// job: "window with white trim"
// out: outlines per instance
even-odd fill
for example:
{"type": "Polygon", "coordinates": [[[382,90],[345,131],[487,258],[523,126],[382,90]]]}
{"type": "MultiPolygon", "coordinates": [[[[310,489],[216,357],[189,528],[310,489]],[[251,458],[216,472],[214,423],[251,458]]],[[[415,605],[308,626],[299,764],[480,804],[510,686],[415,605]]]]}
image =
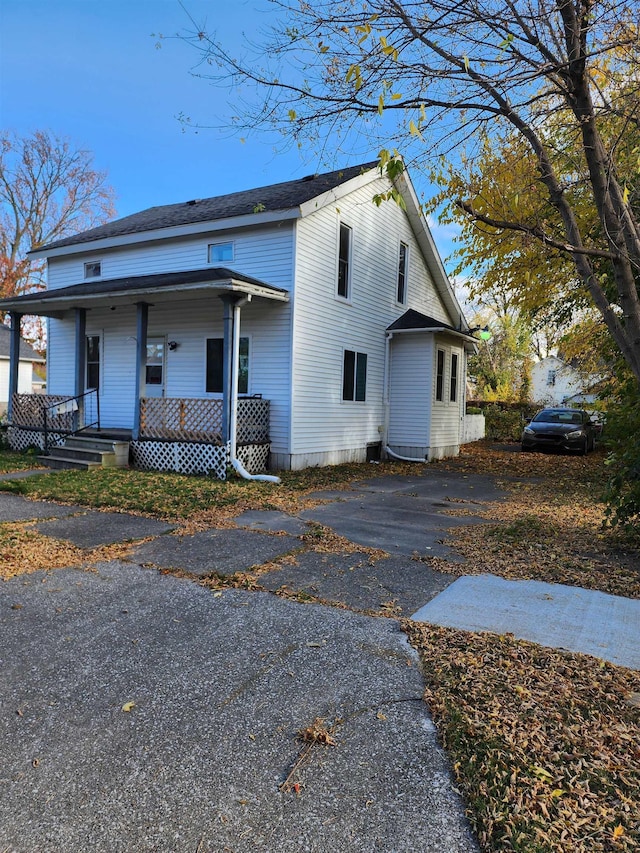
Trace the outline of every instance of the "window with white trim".
{"type": "Polygon", "coordinates": [[[405,242],[400,242],[398,267],[396,299],[399,304],[406,304],[407,292],[408,251],[408,246],[405,242]]]}
{"type": "MultiPolygon", "coordinates": [[[[223,338],[207,338],[206,343],[206,393],[223,393],[223,365],[224,343],[223,338]]],[[[249,337],[240,337],[239,348],[238,394],[247,394],[249,386],[249,337]]]]}
{"type": "Polygon", "coordinates": [[[85,262],[84,265],[84,278],[86,279],[90,278],[101,277],[101,261],[85,262]]]}
{"type": "Polygon", "coordinates": [[[364,402],[366,398],[367,358],[367,354],[349,350],[344,350],[343,363],[343,384],[342,397],[343,401],[349,401],[364,402]]]}
{"type": "Polygon", "coordinates": [[[345,299],[350,299],[351,283],[351,264],[352,242],[352,229],[343,223],[340,223],[339,230],[338,272],[337,291],[337,295],[345,299]]]}
{"type": "Polygon", "coordinates": [[[216,264],[232,262],[234,259],[234,243],[231,241],[227,241],[223,242],[213,243],[208,245],[208,263],[212,264],[216,264]]]}
{"type": "Polygon", "coordinates": [[[437,402],[444,402],[444,388],[445,366],[445,351],[442,349],[437,349],[436,358],[436,369],[435,398],[437,402]]]}
{"type": "Polygon", "coordinates": [[[451,353],[450,392],[449,396],[450,402],[457,402],[458,396],[458,370],[459,358],[457,353],[451,353]]]}
{"type": "Polygon", "coordinates": [[[86,342],[85,382],[85,389],[88,390],[94,389],[99,391],[100,383],[100,335],[86,335],[86,342]]]}

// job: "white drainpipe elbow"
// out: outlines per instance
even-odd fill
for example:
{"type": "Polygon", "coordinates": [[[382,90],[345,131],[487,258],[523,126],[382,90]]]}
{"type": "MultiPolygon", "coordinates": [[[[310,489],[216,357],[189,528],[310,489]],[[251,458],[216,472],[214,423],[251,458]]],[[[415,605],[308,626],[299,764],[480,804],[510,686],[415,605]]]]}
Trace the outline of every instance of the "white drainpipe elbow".
{"type": "Polygon", "coordinates": [[[425,457],[419,458],[415,458],[402,456],[396,453],[389,448],[389,446],[385,446],[385,452],[394,459],[401,461],[410,462],[415,462],[424,464],[427,461],[425,457]]]}
{"type": "Polygon", "coordinates": [[[239,475],[245,479],[250,480],[275,483],[277,484],[281,482],[280,478],[274,475],[258,474],[253,475],[246,471],[240,460],[236,458],[232,458],[231,461],[232,466],[239,475]]]}

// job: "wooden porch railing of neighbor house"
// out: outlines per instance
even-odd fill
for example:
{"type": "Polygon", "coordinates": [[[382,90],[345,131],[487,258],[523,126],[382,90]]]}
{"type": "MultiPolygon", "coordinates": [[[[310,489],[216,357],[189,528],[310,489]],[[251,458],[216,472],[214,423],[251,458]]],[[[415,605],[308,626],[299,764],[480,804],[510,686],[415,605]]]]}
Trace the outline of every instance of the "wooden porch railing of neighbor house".
{"type": "MultiPolygon", "coordinates": [[[[152,397],[140,399],[140,439],[204,442],[222,444],[223,402],[219,399],[179,398],[159,398],[152,397]]],[[[270,401],[252,397],[238,399],[237,426],[237,444],[250,444],[269,442],[269,407],[270,401]]]]}

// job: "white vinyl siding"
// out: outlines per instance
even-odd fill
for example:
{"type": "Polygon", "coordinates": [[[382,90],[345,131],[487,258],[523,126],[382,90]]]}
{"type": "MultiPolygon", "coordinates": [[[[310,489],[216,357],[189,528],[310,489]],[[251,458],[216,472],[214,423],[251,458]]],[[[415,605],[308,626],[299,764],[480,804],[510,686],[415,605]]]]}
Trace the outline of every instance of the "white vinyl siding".
{"type": "MultiPolygon", "coordinates": [[[[271,402],[271,440],[275,453],[288,450],[290,399],[291,305],[256,298],[241,310],[241,334],[251,336],[251,367],[249,393],[260,393],[271,402]]],[[[222,301],[214,294],[206,298],[155,304],[149,307],[148,337],[162,337],[179,343],[177,349],[167,352],[165,370],[165,397],[211,397],[206,392],[206,339],[223,335],[222,301]]],[[[134,419],[136,336],[136,306],[118,306],[115,311],[96,309],[87,312],[87,333],[102,332],[101,422],[105,426],[132,428],[134,419]]],[[[102,253],[103,279],[206,267],[207,247],[212,243],[211,234],[189,238],[107,251],[102,253]]],[[[288,222],[279,227],[252,228],[234,232],[234,270],[254,277],[274,286],[290,290],[292,283],[293,257],[293,229],[288,222]]],[[[73,313],[69,312],[65,321],[50,319],[49,376],[48,393],[75,393],[75,333],[73,313]]],[[[52,259],[49,263],[49,287],[61,287],[82,281],[83,257],[78,255],[69,259],[52,259]]]]}
{"type": "Polygon", "coordinates": [[[436,339],[435,348],[444,353],[443,398],[440,402],[436,399],[435,382],[437,359],[438,354],[434,353],[434,403],[432,408],[430,448],[449,448],[459,444],[464,401],[460,399],[462,395],[458,392],[458,399],[450,400],[452,355],[457,355],[458,371],[458,383],[463,382],[460,368],[463,363],[464,353],[458,340],[452,336],[438,335],[436,339]]]}
{"type": "Polygon", "coordinates": [[[391,447],[401,449],[420,448],[423,456],[427,453],[430,442],[431,403],[433,380],[433,335],[411,334],[398,334],[392,340],[390,356],[390,402],[388,439],[391,447]]]}
{"type": "MultiPolygon", "coordinates": [[[[10,365],[9,358],[0,358],[0,414],[6,409],[8,401],[10,365]]],[[[17,392],[23,394],[28,394],[32,393],[32,389],[33,367],[31,362],[19,361],[18,370],[18,385],[17,392]]]]}
{"type": "MultiPolygon", "coordinates": [[[[118,248],[101,252],[101,280],[107,279],[200,269],[208,267],[208,246],[214,243],[211,232],[190,237],[118,248]]],[[[288,289],[291,285],[292,227],[290,223],[285,223],[278,227],[247,228],[233,233],[234,260],[230,262],[234,271],[245,273],[271,285],[288,289]]],[[[84,282],[84,263],[86,256],[77,254],[66,257],[49,259],[47,277],[49,290],[84,282]]],[[[215,234],[215,242],[230,242],[231,238],[215,234]]]]}
{"type": "Polygon", "coordinates": [[[447,323],[451,321],[435,288],[405,212],[392,202],[376,207],[370,199],[388,185],[381,179],[341,199],[338,212],[335,205],[328,205],[298,222],[294,318],[294,350],[293,423],[291,453],[312,459],[317,452],[344,453],[380,441],[384,422],[383,389],[385,350],[385,329],[409,307],[447,323]],[[341,398],[344,349],[367,353],[367,379],[366,402],[357,406],[345,405],[341,398]],[[351,268],[351,298],[349,302],[332,298],[335,292],[335,272],[339,247],[338,224],[342,220],[352,227],[351,268]],[[398,249],[400,240],[409,246],[406,307],[397,305],[398,249]]]}

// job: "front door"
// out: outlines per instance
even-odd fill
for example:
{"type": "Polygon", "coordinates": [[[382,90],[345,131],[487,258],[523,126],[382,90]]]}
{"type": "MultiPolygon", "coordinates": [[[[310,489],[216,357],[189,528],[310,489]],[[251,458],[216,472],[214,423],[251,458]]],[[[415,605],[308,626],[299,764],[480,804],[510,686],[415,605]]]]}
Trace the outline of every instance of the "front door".
{"type": "Polygon", "coordinates": [[[153,338],[149,337],[147,341],[147,351],[145,377],[145,397],[163,397],[165,385],[165,338],[153,338]]]}

